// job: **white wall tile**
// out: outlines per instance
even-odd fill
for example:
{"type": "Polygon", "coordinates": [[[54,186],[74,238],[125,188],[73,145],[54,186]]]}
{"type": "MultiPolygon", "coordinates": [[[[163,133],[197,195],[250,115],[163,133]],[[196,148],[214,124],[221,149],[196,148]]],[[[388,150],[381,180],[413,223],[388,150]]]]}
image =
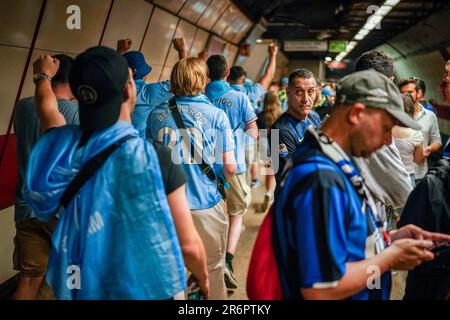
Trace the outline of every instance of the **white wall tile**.
{"type": "Polygon", "coordinates": [[[239,50],[240,49],[236,46],[228,43],[225,47],[223,55],[224,55],[227,61],[228,67],[229,67],[233,66],[234,62],[239,50]]]}
{"type": "Polygon", "coordinates": [[[187,0],[155,0],[152,2],[172,12],[173,13],[177,14],[178,12],[182,7],[186,1],[187,0]]]}
{"type": "MultiPolygon", "coordinates": [[[[197,28],[192,24],[183,20],[180,20],[174,38],[184,38],[188,49],[190,48],[192,43],[194,39],[195,33],[197,28]]],[[[170,51],[165,64],[167,66],[174,66],[179,59],[178,53],[177,52],[174,48],[172,44],[170,47],[170,51]]]]}
{"type": "Polygon", "coordinates": [[[25,65],[29,49],[4,46],[0,46],[0,68],[2,71],[0,74],[0,134],[5,134],[14,104],[25,65]]]}
{"type": "Polygon", "coordinates": [[[25,47],[30,47],[31,45],[33,34],[36,26],[39,13],[41,8],[42,0],[0,0],[0,19],[1,23],[0,34],[0,45],[9,45],[25,47]]]}
{"type": "Polygon", "coordinates": [[[162,72],[160,79],[160,81],[170,80],[171,73],[173,68],[172,66],[165,66],[162,72]]]}
{"type": "Polygon", "coordinates": [[[176,30],[179,18],[165,11],[155,7],[147,33],[142,46],[142,51],[145,56],[147,61],[151,64],[160,65],[164,65],[167,54],[174,34],[176,30]]]}
{"type": "Polygon", "coordinates": [[[197,29],[197,32],[192,44],[191,49],[189,55],[192,56],[198,56],[199,53],[204,50],[205,47],[209,36],[209,33],[201,29],[197,29]]]}
{"type": "Polygon", "coordinates": [[[232,23],[235,17],[239,11],[238,10],[236,6],[232,5],[230,5],[223,14],[220,18],[218,22],[217,22],[212,30],[214,32],[221,36],[222,36],[224,32],[232,23]]]}
{"type": "Polygon", "coordinates": [[[207,8],[210,2],[215,0],[188,0],[180,12],[180,17],[182,17],[191,22],[195,24],[200,17],[207,8]]]}
{"type": "Polygon", "coordinates": [[[128,38],[132,40],[132,45],[131,50],[138,51],[142,42],[147,24],[154,6],[144,0],[115,0],[102,42],[102,45],[108,46],[116,49],[117,41],[120,39],[126,39],[128,38]]]}
{"type": "Polygon", "coordinates": [[[213,0],[203,14],[198,22],[198,25],[208,30],[211,30],[221,15],[222,13],[230,3],[230,1],[228,0],[213,0]]]}
{"type": "Polygon", "coordinates": [[[159,81],[163,66],[157,65],[151,65],[152,69],[151,73],[147,76],[145,80],[150,83],[157,82],[159,81]]]}
{"type": "Polygon", "coordinates": [[[17,272],[13,270],[13,266],[12,259],[14,248],[15,225],[14,220],[14,207],[11,207],[0,211],[0,273],[0,284],[6,281],[10,278],[14,276],[17,272]]]}
{"type": "Polygon", "coordinates": [[[221,39],[216,36],[212,36],[209,41],[208,46],[209,55],[222,54],[226,43],[225,41],[221,39]]]}
{"type": "Polygon", "coordinates": [[[69,52],[78,54],[84,51],[88,48],[99,44],[100,39],[111,3],[111,0],[97,0],[93,1],[87,0],[48,0],[47,5],[36,45],[37,49],[57,51],[60,52],[69,52]],[[69,30],[67,27],[67,19],[71,16],[65,12],[70,5],[76,5],[80,7],[81,13],[81,30],[69,30]]]}

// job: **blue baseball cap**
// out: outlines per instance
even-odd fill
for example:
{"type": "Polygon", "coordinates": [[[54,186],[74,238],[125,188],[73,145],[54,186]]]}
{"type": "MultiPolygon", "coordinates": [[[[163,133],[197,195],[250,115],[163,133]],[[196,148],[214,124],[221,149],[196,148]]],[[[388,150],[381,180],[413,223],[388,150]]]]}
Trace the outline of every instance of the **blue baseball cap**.
{"type": "Polygon", "coordinates": [[[321,93],[323,94],[321,95],[332,97],[336,96],[336,93],[331,91],[329,88],[325,88],[323,89],[322,89],[321,93]]]}
{"type": "Polygon", "coordinates": [[[134,80],[141,79],[144,77],[152,71],[152,67],[146,63],[144,56],[141,52],[137,51],[129,51],[123,55],[126,59],[128,62],[129,67],[133,70],[134,74],[134,80]]]}

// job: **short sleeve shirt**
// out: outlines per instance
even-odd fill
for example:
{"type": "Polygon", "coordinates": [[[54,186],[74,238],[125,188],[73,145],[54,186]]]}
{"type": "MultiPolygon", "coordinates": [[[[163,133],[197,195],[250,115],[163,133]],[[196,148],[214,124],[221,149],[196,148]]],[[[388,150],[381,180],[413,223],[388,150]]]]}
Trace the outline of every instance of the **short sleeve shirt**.
{"type": "MultiPolygon", "coordinates": [[[[284,296],[289,299],[301,299],[300,288],[335,288],[346,272],[346,263],[360,261],[368,258],[365,252],[374,252],[374,244],[369,241],[372,237],[375,223],[368,211],[363,212],[361,199],[342,170],[318,149],[306,142],[301,145],[302,153],[312,151],[305,161],[293,168],[278,193],[274,213],[279,256],[281,268],[281,280],[284,296]]],[[[379,290],[364,289],[349,298],[353,299],[388,299],[390,290],[390,273],[386,272],[381,278],[379,290]]]]}
{"type": "Polygon", "coordinates": [[[147,123],[148,117],[151,111],[157,106],[169,100],[171,96],[170,91],[170,81],[166,81],[154,83],[147,83],[143,80],[136,80],[136,87],[137,91],[136,104],[135,109],[132,115],[132,123],[134,127],[138,130],[140,137],[145,138],[146,133],[147,123]]]}
{"type": "MultiPolygon", "coordinates": [[[[19,101],[16,107],[14,119],[14,129],[17,139],[17,147],[19,171],[18,188],[19,192],[17,193],[15,207],[15,221],[22,221],[29,218],[34,218],[35,216],[31,209],[23,199],[21,192],[26,170],[27,163],[32,150],[34,146],[42,134],[41,132],[39,119],[36,112],[36,108],[34,102],[34,97],[28,97],[19,101]]],[[[77,103],[68,100],[60,99],[58,101],[58,107],[68,124],[78,124],[79,120],[78,107],[77,103]]]]}
{"type": "MultiPolygon", "coordinates": [[[[177,103],[184,124],[188,131],[191,138],[191,146],[195,146],[198,153],[202,155],[206,163],[216,168],[220,167],[222,153],[234,151],[235,147],[227,114],[215,107],[203,94],[195,97],[183,97],[177,98],[177,103]]],[[[167,104],[163,104],[154,109],[151,113],[149,119],[151,124],[148,128],[149,138],[160,142],[172,149],[172,160],[176,163],[181,163],[187,178],[187,196],[191,211],[213,208],[222,198],[218,190],[216,182],[210,180],[201,170],[198,164],[191,156],[191,152],[186,147],[182,140],[177,126],[167,104]]]]}

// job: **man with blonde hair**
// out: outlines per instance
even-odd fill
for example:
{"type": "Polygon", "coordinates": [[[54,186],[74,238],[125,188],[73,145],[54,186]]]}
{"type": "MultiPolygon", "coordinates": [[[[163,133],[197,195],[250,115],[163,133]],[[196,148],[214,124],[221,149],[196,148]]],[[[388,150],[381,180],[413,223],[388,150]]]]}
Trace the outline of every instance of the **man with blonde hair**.
{"type": "Polygon", "coordinates": [[[227,241],[228,221],[225,210],[225,206],[218,182],[220,177],[229,180],[235,175],[236,167],[234,152],[234,143],[228,119],[224,112],[215,108],[204,94],[207,78],[207,68],[205,62],[199,58],[183,58],[174,67],[171,74],[171,91],[175,96],[167,103],[159,106],[151,112],[149,120],[153,124],[147,128],[150,138],[160,141],[172,148],[172,160],[181,162],[188,178],[187,189],[187,197],[196,228],[205,245],[207,256],[208,271],[210,282],[210,299],[226,299],[226,292],[224,279],[225,265],[225,253],[227,241]]]}

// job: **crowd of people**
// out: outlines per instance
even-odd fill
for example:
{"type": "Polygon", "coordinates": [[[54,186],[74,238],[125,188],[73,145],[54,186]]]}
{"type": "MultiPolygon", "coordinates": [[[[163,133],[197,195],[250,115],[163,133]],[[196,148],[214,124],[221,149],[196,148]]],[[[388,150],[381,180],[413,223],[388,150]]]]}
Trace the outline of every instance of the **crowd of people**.
{"type": "MultiPolygon", "coordinates": [[[[308,69],[297,69],[274,84],[278,47],[268,46],[268,64],[262,77],[255,83],[248,81],[246,72],[241,66],[229,66],[224,56],[201,52],[198,57],[189,57],[184,39],[176,38],[173,45],[179,56],[168,81],[150,83],[146,80],[152,69],[141,52],[131,50],[131,39],[118,40],[117,50],[100,46],[90,48],[73,59],[64,55],[39,57],[34,63],[35,96],[21,100],[17,105],[14,126],[18,141],[19,185],[15,209],[16,230],[14,263],[21,275],[14,299],[35,299],[47,283],[56,299],[179,299],[196,289],[206,299],[226,299],[240,286],[234,274],[233,261],[243,228],[243,218],[251,203],[251,189],[259,186],[264,178],[266,191],[261,208],[264,213],[273,204],[275,245],[284,299],[388,299],[390,291],[390,270],[410,270],[436,257],[432,247],[450,240],[450,230],[443,226],[397,224],[403,215],[408,216],[407,200],[415,186],[419,187],[430,169],[442,163],[430,160],[430,155],[445,153],[433,107],[425,99],[425,82],[414,77],[394,83],[393,61],[384,52],[368,51],[358,59],[355,72],[334,83],[324,83],[308,69]],[[378,266],[380,286],[367,287],[370,266],[378,266]],[[263,152],[268,154],[267,161],[259,161],[263,152]]],[[[446,104],[450,96],[450,65],[448,61],[441,87],[446,104]]],[[[448,272],[441,277],[450,284],[448,272]]]]}

